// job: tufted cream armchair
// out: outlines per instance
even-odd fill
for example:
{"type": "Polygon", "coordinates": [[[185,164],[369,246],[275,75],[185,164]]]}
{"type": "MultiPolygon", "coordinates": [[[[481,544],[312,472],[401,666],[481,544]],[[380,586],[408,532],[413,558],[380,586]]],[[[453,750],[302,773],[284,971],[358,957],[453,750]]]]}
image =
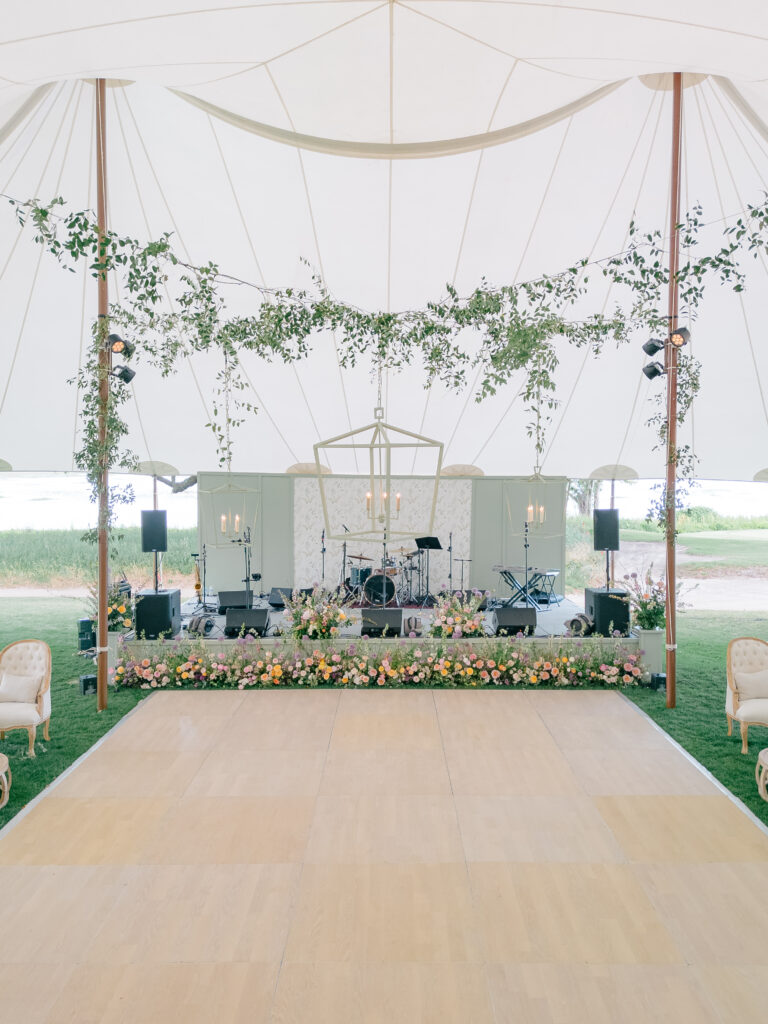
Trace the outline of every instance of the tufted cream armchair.
{"type": "Polygon", "coordinates": [[[768,727],[768,642],[752,637],[732,639],[727,648],[727,674],[726,713],[728,721],[728,735],[732,734],[733,720],[739,721],[742,740],[742,753],[748,753],[748,725],[760,725],[768,727]]]}
{"type": "Polygon", "coordinates": [[[34,745],[37,727],[43,724],[45,740],[49,740],[49,725],[51,713],[50,681],[51,677],[51,652],[49,646],[42,641],[29,639],[13,642],[0,651],[0,739],[4,739],[6,732],[15,729],[26,729],[29,737],[29,755],[35,757],[34,745]]]}

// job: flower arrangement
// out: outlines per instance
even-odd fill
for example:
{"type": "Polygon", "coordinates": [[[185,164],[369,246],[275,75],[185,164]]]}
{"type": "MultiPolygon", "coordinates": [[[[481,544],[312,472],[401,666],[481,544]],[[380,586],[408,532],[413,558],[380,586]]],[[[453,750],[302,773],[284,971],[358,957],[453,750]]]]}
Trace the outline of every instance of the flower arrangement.
{"type": "Polygon", "coordinates": [[[336,599],[322,588],[316,586],[310,594],[302,596],[299,591],[294,591],[291,598],[286,600],[286,606],[290,619],[289,633],[296,638],[308,637],[314,639],[330,638],[337,636],[341,627],[348,617],[336,599]]]}
{"type": "Polygon", "coordinates": [[[662,577],[654,579],[651,565],[642,575],[635,572],[624,575],[624,580],[629,596],[629,600],[633,615],[634,624],[643,629],[653,629],[662,628],[665,624],[666,594],[666,580],[662,577]]]}
{"type": "Polygon", "coordinates": [[[553,650],[545,656],[523,646],[492,640],[480,652],[475,645],[456,644],[436,649],[421,648],[401,642],[382,651],[371,644],[357,642],[340,649],[299,649],[278,645],[267,648],[247,636],[225,649],[216,651],[209,646],[194,647],[187,641],[167,646],[160,652],[141,659],[120,658],[114,676],[117,686],[150,689],[180,687],[241,689],[278,686],[385,687],[415,687],[552,686],[559,687],[636,685],[643,672],[639,656],[616,643],[609,658],[602,647],[576,643],[553,650]]]}
{"type": "Polygon", "coordinates": [[[437,599],[434,613],[434,618],[429,631],[429,636],[447,639],[457,639],[484,636],[484,615],[478,610],[484,596],[481,591],[474,591],[472,597],[466,600],[460,591],[437,599]]]}
{"type": "MultiPolygon", "coordinates": [[[[130,603],[125,604],[125,594],[120,591],[117,585],[112,585],[109,590],[107,597],[107,627],[109,631],[122,631],[132,628],[132,621],[130,603]]],[[[96,589],[91,587],[91,602],[92,608],[90,616],[94,623],[94,629],[98,618],[96,589]]]]}

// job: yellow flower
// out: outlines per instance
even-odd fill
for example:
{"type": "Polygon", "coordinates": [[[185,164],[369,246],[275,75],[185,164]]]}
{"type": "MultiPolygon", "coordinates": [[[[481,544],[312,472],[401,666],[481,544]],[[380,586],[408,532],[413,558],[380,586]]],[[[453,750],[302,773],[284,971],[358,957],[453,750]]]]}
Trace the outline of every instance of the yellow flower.
{"type": "Polygon", "coordinates": [[[130,628],[132,625],[132,621],[129,617],[124,619],[124,624],[126,628],[130,628]]]}
{"type": "Polygon", "coordinates": [[[468,675],[472,675],[474,670],[471,667],[467,667],[466,670],[466,674],[468,675]]]}
{"type": "Polygon", "coordinates": [[[120,615],[125,614],[126,610],[126,608],[124,604],[117,607],[119,608],[117,609],[120,615]]]}
{"type": "Polygon", "coordinates": [[[536,675],[534,673],[532,676],[531,674],[530,680],[532,683],[536,683],[538,680],[536,675]]]}
{"type": "Polygon", "coordinates": [[[186,672],[182,672],[182,679],[188,679],[189,677],[189,673],[185,671],[186,672]]]}

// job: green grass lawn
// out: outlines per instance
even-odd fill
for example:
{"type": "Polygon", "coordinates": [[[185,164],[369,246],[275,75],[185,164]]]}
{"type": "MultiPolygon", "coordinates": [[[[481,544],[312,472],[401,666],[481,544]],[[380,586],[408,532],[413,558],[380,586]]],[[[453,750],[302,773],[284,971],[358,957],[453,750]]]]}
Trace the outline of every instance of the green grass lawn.
{"type": "Polygon", "coordinates": [[[685,547],[688,556],[705,556],[708,560],[714,558],[716,562],[707,561],[708,566],[718,564],[736,567],[768,566],[768,528],[759,530],[744,530],[723,532],[713,531],[690,533],[681,533],[678,538],[679,544],[685,547]]]}
{"type": "Polygon", "coordinates": [[[38,793],[88,749],[147,693],[143,691],[126,690],[115,693],[110,687],[108,710],[97,712],[95,696],[80,697],[78,685],[70,685],[69,681],[93,670],[92,661],[77,656],[77,619],[84,614],[86,602],[76,599],[0,598],[0,648],[16,639],[37,638],[45,640],[52,648],[53,666],[51,689],[52,709],[49,742],[45,742],[39,728],[34,760],[27,756],[28,740],[26,730],[9,731],[0,745],[0,750],[8,755],[13,776],[10,801],[0,812],[0,827],[4,824],[38,793]]]}
{"type": "Polygon", "coordinates": [[[731,638],[748,635],[768,640],[768,613],[686,611],[678,617],[678,660],[677,705],[676,709],[666,709],[664,695],[645,688],[626,690],[627,695],[768,825],[768,804],[759,798],[755,782],[755,765],[758,751],[768,745],[768,729],[750,727],[749,755],[742,755],[738,725],[734,729],[734,736],[728,737],[724,708],[726,680],[725,671],[726,646],[731,638]]]}

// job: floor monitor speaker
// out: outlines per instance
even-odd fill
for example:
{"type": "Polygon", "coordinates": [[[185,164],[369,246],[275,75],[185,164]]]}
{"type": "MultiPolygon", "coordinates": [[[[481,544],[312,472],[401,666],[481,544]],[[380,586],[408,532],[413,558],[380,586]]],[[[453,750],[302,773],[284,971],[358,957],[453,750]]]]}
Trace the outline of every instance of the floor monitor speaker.
{"type": "Polygon", "coordinates": [[[238,590],[228,591],[223,590],[218,592],[218,614],[226,614],[227,610],[231,608],[246,608],[252,605],[252,593],[250,604],[247,600],[247,594],[245,590],[238,590]]]}
{"type": "MultiPolygon", "coordinates": [[[[273,587],[268,598],[268,602],[274,609],[281,609],[285,607],[285,598],[291,599],[294,588],[288,587],[273,587]]],[[[307,596],[313,594],[313,588],[300,588],[299,592],[301,596],[307,596]]]]}
{"type": "Polygon", "coordinates": [[[167,512],[163,510],[141,510],[141,535],[143,552],[167,552],[167,512]]]}
{"type": "Polygon", "coordinates": [[[230,637],[236,637],[240,635],[249,634],[263,637],[269,626],[269,608],[250,609],[242,608],[229,608],[226,613],[225,636],[230,637]]]}
{"type": "Polygon", "coordinates": [[[136,595],[135,620],[135,634],[138,639],[152,639],[174,637],[180,630],[181,625],[180,600],[180,589],[173,590],[141,591],[136,595]]]}
{"type": "Polygon", "coordinates": [[[585,588],[585,611],[594,624],[594,632],[602,636],[608,636],[616,632],[626,637],[629,633],[630,614],[628,594],[623,590],[613,589],[609,591],[604,588],[585,588]]]}
{"type": "Polygon", "coordinates": [[[594,551],[618,551],[620,547],[619,538],[619,513],[617,509],[594,509],[593,517],[594,551]]]}
{"type": "Polygon", "coordinates": [[[533,636],[537,623],[536,609],[531,607],[501,606],[495,610],[496,624],[495,635],[516,635],[520,633],[533,636]]]}
{"type": "Polygon", "coordinates": [[[402,631],[403,617],[403,608],[363,608],[362,613],[362,634],[369,637],[400,636],[402,631]]]}

